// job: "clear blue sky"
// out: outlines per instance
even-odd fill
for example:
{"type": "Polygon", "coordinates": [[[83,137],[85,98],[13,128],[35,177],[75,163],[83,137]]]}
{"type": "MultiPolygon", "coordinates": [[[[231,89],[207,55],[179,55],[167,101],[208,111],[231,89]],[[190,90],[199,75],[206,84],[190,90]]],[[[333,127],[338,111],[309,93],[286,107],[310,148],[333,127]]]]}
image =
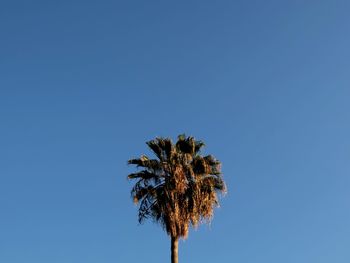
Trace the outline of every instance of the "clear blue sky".
{"type": "Polygon", "coordinates": [[[148,152],[144,142],[158,136],[175,136],[184,132],[206,142],[206,153],[212,153],[223,162],[223,171],[229,190],[210,227],[204,226],[190,233],[189,239],[180,243],[180,262],[301,263],[350,263],[350,161],[350,1],[309,1],[71,1],[0,1],[0,263],[128,263],[145,262],[162,263],[170,261],[169,239],[161,228],[151,223],[138,226],[137,211],[129,196],[131,185],[126,179],[127,174],[135,170],[125,164],[128,159],[148,152]]]}

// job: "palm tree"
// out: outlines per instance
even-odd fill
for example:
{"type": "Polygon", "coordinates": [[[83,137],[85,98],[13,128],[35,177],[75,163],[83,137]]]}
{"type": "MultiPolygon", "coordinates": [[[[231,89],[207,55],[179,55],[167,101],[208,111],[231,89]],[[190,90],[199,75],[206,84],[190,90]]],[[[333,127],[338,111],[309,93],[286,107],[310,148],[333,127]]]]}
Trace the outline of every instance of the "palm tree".
{"type": "Polygon", "coordinates": [[[178,263],[178,239],[187,237],[190,226],[197,227],[200,222],[208,222],[212,219],[214,207],[218,206],[218,193],[222,193],[226,192],[226,187],[221,174],[221,163],[211,155],[202,156],[200,151],[204,145],[203,141],[199,141],[192,137],[187,137],[183,134],[178,136],[178,139],[175,145],[169,138],[157,138],[146,143],[157,158],[152,160],[144,154],[139,158],[130,160],[127,162],[143,169],[129,175],[128,178],[137,180],[131,192],[132,197],[135,203],[139,205],[139,211],[138,215],[139,223],[142,223],[145,219],[150,218],[159,223],[171,238],[171,263],[178,263]]]}

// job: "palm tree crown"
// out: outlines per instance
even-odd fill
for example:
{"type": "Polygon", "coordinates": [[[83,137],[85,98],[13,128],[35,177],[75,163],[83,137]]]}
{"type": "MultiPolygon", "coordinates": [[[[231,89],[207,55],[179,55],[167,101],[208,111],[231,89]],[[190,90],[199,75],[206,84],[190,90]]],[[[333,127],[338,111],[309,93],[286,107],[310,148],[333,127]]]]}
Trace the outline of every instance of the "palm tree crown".
{"type": "Polygon", "coordinates": [[[154,153],[157,158],[152,160],[144,154],[140,158],[128,160],[128,163],[143,168],[137,172],[130,174],[127,178],[137,180],[131,192],[134,202],[139,205],[139,222],[142,223],[145,219],[150,218],[158,222],[171,237],[177,239],[187,237],[190,226],[196,227],[200,223],[204,221],[210,221],[213,215],[213,208],[219,205],[218,200],[218,193],[222,193],[226,192],[226,187],[221,175],[221,163],[211,155],[203,156],[199,152],[205,144],[201,141],[195,140],[195,138],[183,135],[179,135],[175,144],[168,138],[157,138],[146,143],[154,153]]]}

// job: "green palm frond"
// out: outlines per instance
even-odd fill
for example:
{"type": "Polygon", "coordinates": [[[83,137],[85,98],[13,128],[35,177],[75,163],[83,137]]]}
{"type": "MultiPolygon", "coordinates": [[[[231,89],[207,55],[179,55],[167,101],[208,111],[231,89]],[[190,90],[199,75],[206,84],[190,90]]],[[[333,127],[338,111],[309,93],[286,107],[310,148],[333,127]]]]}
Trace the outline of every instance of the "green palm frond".
{"type": "Polygon", "coordinates": [[[160,170],[162,167],[160,162],[156,159],[147,159],[149,158],[145,156],[141,156],[141,158],[135,159],[130,159],[128,162],[128,164],[133,164],[138,166],[136,167],[142,167],[147,169],[156,170],[160,170]]]}
{"type": "Polygon", "coordinates": [[[195,141],[195,151],[194,149],[195,154],[199,154],[202,147],[203,148],[205,146],[204,142],[200,141],[195,141]]]}

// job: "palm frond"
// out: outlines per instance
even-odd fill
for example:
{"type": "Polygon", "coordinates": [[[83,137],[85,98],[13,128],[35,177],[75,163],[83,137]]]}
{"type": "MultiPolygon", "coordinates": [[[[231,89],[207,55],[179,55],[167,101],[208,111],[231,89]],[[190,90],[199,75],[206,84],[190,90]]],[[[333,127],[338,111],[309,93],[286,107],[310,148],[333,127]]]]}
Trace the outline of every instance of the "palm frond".
{"type": "Polygon", "coordinates": [[[160,162],[156,159],[148,159],[148,157],[143,155],[141,158],[131,159],[128,161],[128,164],[133,164],[138,166],[136,167],[143,167],[152,170],[161,170],[162,168],[162,166],[160,162]]]}

